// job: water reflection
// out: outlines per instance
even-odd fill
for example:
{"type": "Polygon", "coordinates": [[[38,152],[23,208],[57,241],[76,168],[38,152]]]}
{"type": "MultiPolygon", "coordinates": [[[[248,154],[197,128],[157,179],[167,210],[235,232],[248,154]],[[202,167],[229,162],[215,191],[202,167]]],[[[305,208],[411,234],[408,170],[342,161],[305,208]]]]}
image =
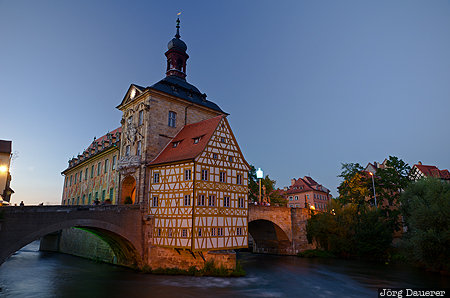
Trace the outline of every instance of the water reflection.
{"type": "Polygon", "coordinates": [[[38,252],[39,243],[35,242],[19,251],[0,267],[0,296],[9,297],[170,297],[328,297],[375,297],[377,287],[443,287],[449,284],[449,278],[404,266],[391,266],[340,260],[303,259],[295,257],[283,257],[240,253],[240,260],[248,275],[242,278],[230,278],[171,276],[162,276],[143,274],[124,268],[94,262],[63,254],[38,252]]]}

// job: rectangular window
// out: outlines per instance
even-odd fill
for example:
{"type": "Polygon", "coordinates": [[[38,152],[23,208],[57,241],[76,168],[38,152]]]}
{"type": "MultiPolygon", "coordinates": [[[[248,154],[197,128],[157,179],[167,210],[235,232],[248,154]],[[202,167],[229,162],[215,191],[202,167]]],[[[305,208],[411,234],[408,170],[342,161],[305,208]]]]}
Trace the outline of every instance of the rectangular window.
{"type": "Polygon", "coordinates": [[[160,174],[158,173],[154,173],[153,179],[153,183],[159,183],[160,179],[160,174]]]}
{"type": "Polygon", "coordinates": [[[168,237],[171,238],[172,236],[172,228],[169,228],[168,231],[168,237]]]}
{"type": "Polygon", "coordinates": [[[168,120],[168,126],[171,127],[176,127],[176,113],[172,111],[169,111],[168,120]]]}
{"type": "Polygon", "coordinates": [[[92,179],[94,175],[94,165],[92,165],[91,168],[91,175],[90,175],[92,179]]]}
{"type": "Polygon", "coordinates": [[[90,192],[88,195],[88,204],[90,205],[92,201],[92,195],[90,192]]]}
{"type": "Polygon", "coordinates": [[[87,169],[86,167],[85,172],[84,180],[87,180],[88,176],[88,167],[87,169]]]}
{"type": "Polygon", "coordinates": [[[217,232],[218,236],[223,236],[223,228],[218,228],[218,232],[217,230],[218,234],[217,232]]]}
{"type": "Polygon", "coordinates": [[[69,186],[72,186],[72,180],[73,176],[71,174],[70,178],[70,182],[69,186]]]}
{"type": "Polygon", "coordinates": [[[217,153],[213,153],[213,159],[218,159],[218,154],[217,153]]]}
{"type": "Polygon", "coordinates": [[[74,180],[74,184],[78,183],[77,182],[78,173],[76,173],[75,176],[74,180]]]}
{"type": "Polygon", "coordinates": [[[237,183],[238,185],[242,185],[242,175],[238,174],[237,177],[237,183]]]}
{"type": "Polygon", "coordinates": [[[100,175],[101,171],[101,162],[99,162],[97,166],[97,175],[100,175]]]}
{"type": "Polygon", "coordinates": [[[208,170],[202,170],[202,175],[201,180],[206,181],[208,180],[208,170]]]}
{"type": "Polygon", "coordinates": [[[161,236],[161,229],[159,227],[158,232],[158,236],[161,236]]]}
{"type": "Polygon", "coordinates": [[[102,190],[102,198],[101,199],[103,203],[105,200],[106,194],[106,190],[102,190]]]}
{"type": "Polygon", "coordinates": [[[182,229],[182,237],[185,237],[183,238],[187,237],[187,229],[182,229]]]}
{"type": "Polygon", "coordinates": [[[86,195],[84,194],[83,193],[82,200],[82,205],[85,205],[85,199],[86,195]]]}
{"type": "Polygon", "coordinates": [[[113,201],[114,189],[112,188],[110,188],[109,194],[109,198],[111,201],[112,202],[113,201]]]}
{"type": "Polygon", "coordinates": [[[293,199],[293,197],[291,196],[289,196],[289,200],[292,201],[293,199]]]}
{"type": "Polygon", "coordinates": [[[228,156],[230,157],[228,158],[229,162],[233,162],[233,157],[232,156],[228,156]]]}
{"type": "Polygon", "coordinates": [[[230,197],[224,197],[224,207],[230,207],[230,197]]]}
{"type": "Polygon", "coordinates": [[[204,206],[205,204],[205,196],[203,195],[199,195],[198,200],[198,204],[196,205],[200,206],[204,206]]]}
{"type": "Polygon", "coordinates": [[[191,169],[186,169],[185,172],[185,181],[187,181],[191,180],[191,169]]]}
{"type": "Polygon", "coordinates": [[[242,228],[240,227],[238,227],[236,233],[239,237],[240,236],[242,235],[242,228]]]}
{"type": "Polygon", "coordinates": [[[221,142],[223,143],[227,142],[226,141],[224,137],[221,137],[221,142]]]}
{"type": "Polygon", "coordinates": [[[109,165],[109,159],[106,159],[105,162],[104,169],[104,173],[107,173],[109,165]]]}
{"type": "Polygon", "coordinates": [[[152,207],[158,207],[158,197],[156,196],[154,196],[152,202],[152,207]]]}
{"type": "Polygon", "coordinates": [[[139,112],[138,120],[138,124],[139,126],[143,124],[143,112],[145,111],[141,110],[139,112]]]}
{"type": "Polygon", "coordinates": [[[68,178],[66,175],[65,180],[65,187],[67,187],[68,183],[68,178]]]}
{"type": "Polygon", "coordinates": [[[141,148],[142,142],[140,141],[138,141],[137,146],[137,155],[140,156],[141,154],[141,148]]]}
{"type": "Polygon", "coordinates": [[[245,207],[244,198],[238,198],[238,206],[239,208],[243,208],[245,207]]]}
{"type": "Polygon", "coordinates": [[[114,170],[116,166],[116,156],[113,156],[112,163],[112,169],[114,170]]]}
{"type": "Polygon", "coordinates": [[[125,151],[125,156],[130,156],[130,145],[127,145],[125,151]]]}
{"type": "Polygon", "coordinates": [[[298,196],[295,196],[295,200],[298,200],[298,196]]]}
{"type": "Polygon", "coordinates": [[[215,206],[215,197],[214,195],[210,195],[208,199],[208,206],[215,206]]]}
{"type": "Polygon", "coordinates": [[[220,181],[221,183],[225,183],[226,181],[226,173],[224,172],[220,172],[220,181]]]}
{"type": "Polygon", "coordinates": [[[190,195],[185,195],[184,198],[184,206],[189,206],[191,205],[190,200],[190,195]]]}
{"type": "Polygon", "coordinates": [[[82,169],[79,174],[79,182],[83,181],[82,180],[82,169]]]}
{"type": "Polygon", "coordinates": [[[131,126],[133,121],[133,116],[129,116],[128,119],[128,126],[131,126]]]}
{"type": "Polygon", "coordinates": [[[198,144],[201,138],[199,137],[197,137],[192,140],[194,140],[194,144],[198,144]]]}
{"type": "Polygon", "coordinates": [[[200,227],[198,231],[198,236],[201,237],[202,235],[202,230],[200,227]]]}
{"type": "Polygon", "coordinates": [[[79,205],[80,197],[78,196],[76,201],[76,205],[79,205]]]}
{"type": "Polygon", "coordinates": [[[95,201],[98,201],[98,192],[96,192],[95,195],[95,201]]]}
{"type": "Polygon", "coordinates": [[[211,236],[216,236],[216,228],[212,228],[211,231],[211,236]]]}

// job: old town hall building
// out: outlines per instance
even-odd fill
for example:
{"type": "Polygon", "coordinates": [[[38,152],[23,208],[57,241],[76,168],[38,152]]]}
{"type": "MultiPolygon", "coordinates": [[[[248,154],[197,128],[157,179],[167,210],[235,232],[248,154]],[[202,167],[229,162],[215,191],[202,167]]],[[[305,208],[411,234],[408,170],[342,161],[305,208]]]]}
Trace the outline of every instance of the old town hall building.
{"type": "Polygon", "coordinates": [[[144,87],[133,84],[129,87],[122,101],[117,107],[122,113],[121,126],[94,141],[83,153],[69,161],[69,166],[62,173],[65,177],[62,205],[88,205],[105,203],[118,204],[131,203],[145,205],[154,221],[153,244],[162,247],[186,249],[194,251],[247,247],[248,189],[247,183],[249,167],[240,150],[227,119],[227,114],[217,105],[207,99],[205,94],[186,81],[187,45],[180,39],[179,28],[179,19],[175,37],[168,43],[166,77],[149,87],[144,87]]]}

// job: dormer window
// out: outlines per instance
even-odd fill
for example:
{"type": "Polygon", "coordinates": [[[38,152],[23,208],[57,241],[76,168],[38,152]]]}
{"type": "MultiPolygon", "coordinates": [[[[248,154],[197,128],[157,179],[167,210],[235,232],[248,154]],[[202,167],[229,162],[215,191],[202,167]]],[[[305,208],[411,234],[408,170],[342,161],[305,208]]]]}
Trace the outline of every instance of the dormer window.
{"type": "Polygon", "coordinates": [[[175,148],[179,145],[181,141],[177,141],[172,143],[173,148],[175,148]]]}
{"type": "Polygon", "coordinates": [[[192,140],[194,140],[194,144],[200,143],[199,142],[201,138],[202,137],[197,137],[192,140]]]}

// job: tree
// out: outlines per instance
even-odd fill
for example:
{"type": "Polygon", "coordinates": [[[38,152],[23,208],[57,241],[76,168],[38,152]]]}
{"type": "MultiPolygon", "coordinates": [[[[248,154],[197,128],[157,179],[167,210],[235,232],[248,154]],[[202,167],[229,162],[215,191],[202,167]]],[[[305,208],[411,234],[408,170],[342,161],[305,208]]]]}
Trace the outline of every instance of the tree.
{"type": "Polygon", "coordinates": [[[433,270],[441,270],[450,271],[450,230],[450,184],[441,181],[433,178],[425,178],[409,185],[401,197],[401,210],[408,229],[404,237],[405,247],[412,261],[433,270]]]}
{"type": "Polygon", "coordinates": [[[349,203],[353,203],[357,205],[361,205],[366,203],[366,199],[370,196],[370,186],[371,182],[367,174],[363,170],[362,166],[358,163],[342,163],[342,173],[337,177],[341,177],[344,179],[341,183],[338,188],[339,196],[339,200],[344,204],[349,203]]]}
{"type": "Polygon", "coordinates": [[[250,165],[250,169],[248,173],[248,186],[249,192],[248,196],[249,202],[253,202],[258,201],[259,195],[259,188],[256,176],[256,170],[254,166],[252,165],[250,165]]]}
{"type": "MultiPolygon", "coordinates": [[[[287,202],[275,188],[276,182],[275,180],[270,179],[268,175],[261,179],[261,184],[262,188],[265,187],[265,194],[269,197],[271,204],[276,205],[285,206],[287,202]]],[[[249,202],[255,202],[259,201],[259,182],[256,176],[256,171],[255,167],[251,164],[248,176],[249,195],[249,202]]]]}

